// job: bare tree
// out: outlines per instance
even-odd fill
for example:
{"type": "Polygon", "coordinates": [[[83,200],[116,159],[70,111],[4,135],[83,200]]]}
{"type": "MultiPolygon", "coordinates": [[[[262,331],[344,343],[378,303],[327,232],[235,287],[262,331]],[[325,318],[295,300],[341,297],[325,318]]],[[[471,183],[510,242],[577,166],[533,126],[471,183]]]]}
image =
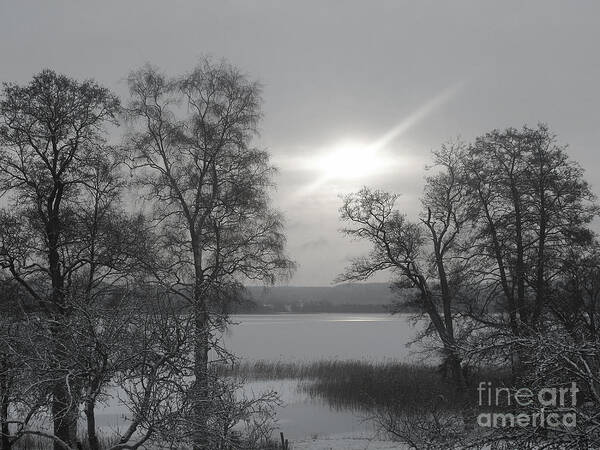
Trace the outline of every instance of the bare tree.
{"type": "MultiPolygon", "coordinates": [[[[54,356],[58,362],[68,357],[59,343],[66,340],[64,323],[72,312],[68,292],[73,272],[80,267],[81,259],[67,250],[73,235],[66,231],[74,228],[73,214],[77,209],[81,188],[90,178],[90,162],[104,145],[103,128],[106,124],[113,123],[120,104],[115,96],[92,81],[79,82],[48,70],[38,73],[26,87],[5,83],[0,106],[0,190],[10,194],[11,210],[3,213],[1,226],[2,238],[1,263],[37,302],[51,320],[51,332],[55,343],[54,356]]],[[[56,437],[71,446],[76,443],[77,402],[72,399],[69,383],[66,377],[56,382],[53,391],[53,404],[54,428],[56,437]]]]}
{"type": "Polygon", "coordinates": [[[222,379],[215,377],[211,381],[211,386],[215,400],[214,414],[211,418],[212,424],[217,433],[213,446],[215,450],[250,449],[259,449],[270,443],[275,426],[275,407],[281,404],[276,392],[270,391],[258,396],[249,397],[243,391],[245,380],[240,378],[222,379]]]}
{"type": "MultiPolygon", "coordinates": [[[[0,128],[0,178],[11,207],[0,211],[0,265],[33,303],[24,318],[24,324],[40,321],[34,329],[24,327],[26,340],[46,343],[26,356],[36,386],[50,386],[54,434],[50,434],[57,448],[74,447],[77,443],[76,431],[80,404],[84,403],[88,424],[88,440],[91,448],[98,448],[94,419],[96,401],[129,358],[122,348],[123,327],[131,323],[131,317],[108,305],[109,299],[131,295],[126,286],[144,275],[152,244],[143,216],[131,216],[122,209],[121,196],[126,185],[122,176],[122,157],[118,149],[105,144],[103,127],[115,123],[120,103],[110,92],[91,81],[81,83],[50,71],[43,71],[26,87],[6,85],[0,111],[3,122],[0,128]]],[[[27,427],[29,421],[21,420],[19,429],[14,437],[39,431],[27,427]]],[[[42,403],[34,402],[31,411],[46,406],[42,403]]],[[[21,416],[27,419],[31,414],[25,411],[21,416]]]]}
{"type": "Polygon", "coordinates": [[[455,334],[454,316],[455,312],[453,303],[457,295],[459,286],[452,265],[453,256],[461,230],[469,215],[464,203],[464,184],[461,177],[459,164],[465,149],[461,142],[443,147],[434,154],[437,173],[429,177],[423,200],[424,213],[418,222],[412,222],[395,209],[396,195],[364,188],[356,194],[346,196],[340,211],[341,219],[351,225],[341,231],[349,237],[366,240],[371,243],[372,249],[368,256],[355,259],[338,281],[367,279],[376,272],[389,270],[398,277],[400,285],[417,289],[421,306],[430,319],[441,342],[445,358],[457,387],[464,385],[461,367],[461,357],[455,334]]]}
{"type": "MultiPolygon", "coordinates": [[[[481,309],[471,316],[487,325],[492,335],[496,333],[498,344],[505,336],[510,343],[512,336],[519,336],[545,327],[546,315],[560,312],[557,304],[566,301],[557,288],[568,267],[565,262],[573,248],[592,245],[592,235],[587,226],[596,213],[593,194],[584,179],[581,167],[567,156],[565,147],[558,144],[556,138],[544,124],[534,128],[495,130],[479,137],[471,144],[463,165],[466,174],[468,198],[476,212],[472,219],[473,238],[464,250],[465,257],[470,257],[474,296],[494,306],[486,310],[481,309]],[[479,280],[479,286],[475,287],[475,280],[479,280]]],[[[522,356],[511,350],[506,352],[498,345],[498,349],[511,358],[517,376],[521,370],[522,356]]]]}
{"type": "Polygon", "coordinates": [[[548,308],[556,319],[571,335],[576,341],[595,341],[598,337],[600,290],[600,244],[594,239],[592,244],[587,243],[573,244],[564,254],[562,260],[562,271],[554,286],[554,295],[549,299],[548,308]]]}
{"type": "Polygon", "coordinates": [[[46,347],[46,342],[28,338],[34,334],[30,331],[37,325],[27,319],[26,307],[31,307],[31,303],[20,299],[24,294],[22,290],[11,278],[3,279],[0,285],[0,296],[2,316],[0,320],[0,388],[1,402],[0,406],[1,434],[1,449],[6,450],[11,448],[19,438],[19,431],[25,429],[30,421],[34,420],[45,402],[46,389],[35,382],[39,380],[34,373],[39,367],[36,362],[23,355],[33,355],[40,349],[46,347]],[[15,422],[15,414],[20,416],[24,419],[19,423],[15,422]],[[11,433],[11,426],[17,429],[17,433],[11,433]]]}
{"type": "Polygon", "coordinates": [[[109,450],[136,449],[149,444],[171,448],[180,446],[186,429],[186,419],[189,415],[191,403],[189,392],[190,379],[193,374],[193,338],[193,325],[182,312],[181,306],[169,299],[167,295],[145,289],[143,298],[138,299],[139,305],[127,327],[128,341],[124,352],[130,359],[118,372],[114,380],[121,390],[118,396],[119,403],[127,410],[128,426],[109,450]]]}
{"type": "Polygon", "coordinates": [[[210,409],[209,356],[212,329],[222,318],[217,313],[224,292],[237,285],[240,277],[272,281],[275,273],[289,271],[291,264],[283,254],[284,239],[280,216],[269,207],[268,190],[273,172],[267,153],[251,146],[251,141],[256,134],[260,113],[260,88],[231,65],[204,60],[190,73],[177,79],[168,79],[150,66],[131,73],[129,80],[131,99],[128,108],[129,116],[137,126],[128,137],[128,145],[133,152],[133,165],[154,206],[154,216],[161,229],[161,243],[172,258],[164,271],[157,272],[158,279],[191,305],[195,325],[193,419],[191,425],[195,449],[212,448],[207,413],[210,409]]]}

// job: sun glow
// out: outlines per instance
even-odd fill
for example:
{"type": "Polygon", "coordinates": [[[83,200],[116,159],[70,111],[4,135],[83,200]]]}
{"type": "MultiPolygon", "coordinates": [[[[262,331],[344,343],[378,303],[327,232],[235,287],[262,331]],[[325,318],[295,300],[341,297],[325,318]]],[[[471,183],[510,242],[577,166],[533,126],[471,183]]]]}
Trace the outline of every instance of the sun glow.
{"type": "Polygon", "coordinates": [[[316,157],[314,163],[321,176],[329,180],[333,179],[340,180],[348,180],[361,178],[373,175],[384,169],[386,166],[385,158],[381,155],[376,155],[375,149],[368,145],[353,141],[345,141],[333,146],[333,148],[316,157]]]}
{"type": "Polygon", "coordinates": [[[389,150],[389,146],[394,142],[403,135],[411,128],[439,109],[462,89],[464,82],[460,82],[442,91],[420,107],[377,139],[367,142],[359,140],[345,140],[326,147],[309,158],[303,157],[291,163],[297,168],[303,168],[316,174],[317,176],[312,183],[304,186],[297,194],[302,195],[313,192],[326,183],[333,182],[348,182],[383,174],[401,168],[416,168],[417,162],[403,150],[401,157],[395,150],[392,154],[389,150]]]}
{"type": "Polygon", "coordinates": [[[346,183],[383,174],[388,171],[395,170],[409,162],[407,157],[389,153],[380,142],[370,143],[356,139],[347,139],[328,146],[318,151],[311,157],[298,160],[295,166],[316,174],[315,180],[298,193],[302,195],[313,192],[325,183],[346,183]]]}

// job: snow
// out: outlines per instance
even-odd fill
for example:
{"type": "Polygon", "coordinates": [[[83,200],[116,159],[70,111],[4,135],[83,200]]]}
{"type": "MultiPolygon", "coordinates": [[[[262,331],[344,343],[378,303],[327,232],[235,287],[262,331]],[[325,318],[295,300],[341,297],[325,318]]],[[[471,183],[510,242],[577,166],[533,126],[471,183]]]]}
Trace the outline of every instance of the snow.
{"type": "Polygon", "coordinates": [[[387,441],[379,440],[365,436],[358,436],[354,434],[342,434],[340,435],[332,435],[324,437],[318,437],[303,441],[296,441],[290,444],[291,450],[406,450],[410,448],[406,445],[391,441],[387,441]]]}

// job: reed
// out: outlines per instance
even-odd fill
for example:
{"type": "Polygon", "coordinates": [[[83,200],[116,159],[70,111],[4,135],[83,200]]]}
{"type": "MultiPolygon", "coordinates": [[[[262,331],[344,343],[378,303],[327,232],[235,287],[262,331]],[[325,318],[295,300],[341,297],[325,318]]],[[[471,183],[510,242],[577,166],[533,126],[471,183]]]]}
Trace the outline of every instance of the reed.
{"type": "MultiPolygon", "coordinates": [[[[436,367],[430,366],[410,364],[394,361],[373,362],[361,360],[327,360],[308,362],[267,361],[260,360],[240,363],[234,366],[222,366],[218,369],[222,375],[258,380],[298,379],[298,388],[312,397],[324,400],[335,409],[370,410],[393,406],[400,410],[409,410],[426,405],[434,405],[439,409],[456,409],[464,399],[450,380],[443,377],[436,367]]],[[[494,381],[497,385],[507,379],[507,374],[497,370],[488,370],[472,375],[472,385],[477,386],[477,380],[494,381]]],[[[475,401],[476,389],[466,389],[469,396],[475,401]]]]}

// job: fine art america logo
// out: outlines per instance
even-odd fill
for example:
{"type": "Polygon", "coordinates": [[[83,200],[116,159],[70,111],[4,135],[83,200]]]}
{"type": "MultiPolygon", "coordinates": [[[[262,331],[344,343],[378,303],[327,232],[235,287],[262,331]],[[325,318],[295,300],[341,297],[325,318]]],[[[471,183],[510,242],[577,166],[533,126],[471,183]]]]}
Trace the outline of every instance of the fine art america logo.
{"type": "Polygon", "coordinates": [[[572,382],[570,386],[564,387],[541,388],[536,392],[528,388],[512,389],[505,387],[492,387],[492,382],[479,382],[478,390],[478,407],[493,411],[479,413],[477,420],[478,424],[483,427],[534,427],[557,428],[571,428],[576,426],[576,415],[574,411],[577,401],[577,395],[578,389],[576,383],[572,382]]]}

